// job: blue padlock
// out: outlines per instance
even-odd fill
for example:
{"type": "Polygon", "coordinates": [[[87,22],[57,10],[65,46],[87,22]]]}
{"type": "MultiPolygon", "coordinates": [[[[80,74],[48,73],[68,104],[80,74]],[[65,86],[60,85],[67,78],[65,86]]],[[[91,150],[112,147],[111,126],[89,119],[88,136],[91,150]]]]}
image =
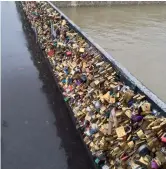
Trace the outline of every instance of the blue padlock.
{"type": "Polygon", "coordinates": [[[66,83],[66,79],[62,79],[61,83],[62,82],[64,85],[66,83]]]}

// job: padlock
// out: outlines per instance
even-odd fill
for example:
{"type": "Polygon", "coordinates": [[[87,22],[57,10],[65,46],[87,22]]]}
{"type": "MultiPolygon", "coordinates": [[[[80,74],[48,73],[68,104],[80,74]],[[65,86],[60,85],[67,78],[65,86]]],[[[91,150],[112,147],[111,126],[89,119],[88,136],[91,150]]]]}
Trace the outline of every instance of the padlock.
{"type": "Polygon", "coordinates": [[[152,160],[151,163],[151,169],[159,169],[159,167],[156,161],[154,160],[152,160]]]}
{"type": "Polygon", "coordinates": [[[103,167],[102,165],[102,169],[110,169],[108,165],[104,165],[103,167]]]}
{"type": "Polygon", "coordinates": [[[53,49],[50,49],[47,54],[49,58],[50,57],[53,57],[55,53],[53,49]]]}
{"type": "Polygon", "coordinates": [[[161,141],[165,143],[166,143],[166,133],[164,133],[161,138],[161,141]]]}
{"type": "Polygon", "coordinates": [[[66,52],[67,57],[68,56],[71,56],[72,52],[70,51],[66,52]]]}
{"type": "Polygon", "coordinates": [[[138,122],[142,120],[143,118],[143,116],[139,115],[132,115],[131,118],[134,122],[138,122]]]}
{"type": "Polygon", "coordinates": [[[145,156],[150,154],[150,150],[148,149],[147,145],[144,144],[142,145],[138,148],[138,152],[140,155],[141,156],[145,156]]]}
{"type": "Polygon", "coordinates": [[[83,53],[85,50],[84,48],[80,48],[79,51],[79,52],[83,53]]]}
{"type": "Polygon", "coordinates": [[[125,130],[123,126],[116,128],[116,132],[118,137],[121,138],[122,138],[127,135],[126,134],[125,130]]]}
{"type": "Polygon", "coordinates": [[[144,138],[144,134],[142,130],[138,130],[140,131],[137,131],[137,134],[139,138],[144,138]]]}

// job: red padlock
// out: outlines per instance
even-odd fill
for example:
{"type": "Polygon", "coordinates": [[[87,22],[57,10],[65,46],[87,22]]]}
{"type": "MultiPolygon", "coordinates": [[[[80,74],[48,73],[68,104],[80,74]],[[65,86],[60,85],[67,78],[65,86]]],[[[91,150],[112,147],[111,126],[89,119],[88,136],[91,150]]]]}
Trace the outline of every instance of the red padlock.
{"type": "Polygon", "coordinates": [[[128,160],[129,156],[125,153],[120,156],[121,161],[125,161],[128,160]]]}
{"type": "Polygon", "coordinates": [[[164,133],[161,137],[161,141],[165,143],[166,143],[166,133],[164,133]]]}
{"type": "Polygon", "coordinates": [[[54,55],[54,50],[49,50],[51,51],[47,51],[49,52],[47,53],[49,57],[53,57],[54,55]]]}
{"type": "Polygon", "coordinates": [[[68,56],[71,56],[72,52],[71,54],[71,51],[70,51],[66,52],[67,57],[68,56]]]}

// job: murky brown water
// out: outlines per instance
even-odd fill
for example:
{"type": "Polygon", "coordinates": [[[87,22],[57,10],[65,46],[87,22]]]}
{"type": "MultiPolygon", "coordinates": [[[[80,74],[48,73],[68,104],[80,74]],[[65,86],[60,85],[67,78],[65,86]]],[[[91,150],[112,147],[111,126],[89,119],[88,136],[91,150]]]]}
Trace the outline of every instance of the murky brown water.
{"type": "Polygon", "coordinates": [[[91,37],[109,53],[115,58],[134,75],[146,86],[151,90],[162,100],[166,103],[166,36],[166,5],[148,5],[143,6],[124,6],[102,7],[96,7],[66,8],[60,9],[68,16],[85,32],[91,37]]]}

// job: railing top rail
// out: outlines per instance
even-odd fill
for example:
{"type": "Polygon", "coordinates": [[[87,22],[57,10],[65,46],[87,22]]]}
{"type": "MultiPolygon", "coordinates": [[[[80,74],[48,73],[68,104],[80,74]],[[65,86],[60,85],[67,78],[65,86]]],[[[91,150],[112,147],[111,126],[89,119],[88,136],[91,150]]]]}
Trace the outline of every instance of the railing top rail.
{"type": "Polygon", "coordinates": [[[71,20],[60,10],[51,2],[49,1],[47,1],[54,9],[72,25],[79,33],[83,35],[83,37],[89,41],[94,47],[110,61],[125,77],[135,86],[138,87],[141,92],[142,92],[154,102],[165,114],[166,112],[166,104],[162,101],[153,93],[148,89],[139,81],[125,68],[109,54],[100,46],[96,43],[84,32],[71,20]]]}

